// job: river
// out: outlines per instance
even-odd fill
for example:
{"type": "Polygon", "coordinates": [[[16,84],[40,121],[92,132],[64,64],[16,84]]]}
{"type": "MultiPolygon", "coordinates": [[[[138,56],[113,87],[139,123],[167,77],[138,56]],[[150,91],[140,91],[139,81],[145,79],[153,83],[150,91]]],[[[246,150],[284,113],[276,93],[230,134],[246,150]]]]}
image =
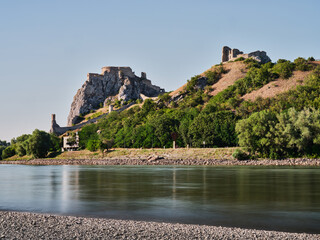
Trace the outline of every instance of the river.
{"type": "Polygon", "coordinates": [[[245,166],[231,167],[185,166],[40,166],[15,165],[0,165],[0,210],[24,211],[68,215],[126,219],[145,220],[240,227],[296,232],[320,233],[320,168],[312,167],[253,167],[245,166]]]}

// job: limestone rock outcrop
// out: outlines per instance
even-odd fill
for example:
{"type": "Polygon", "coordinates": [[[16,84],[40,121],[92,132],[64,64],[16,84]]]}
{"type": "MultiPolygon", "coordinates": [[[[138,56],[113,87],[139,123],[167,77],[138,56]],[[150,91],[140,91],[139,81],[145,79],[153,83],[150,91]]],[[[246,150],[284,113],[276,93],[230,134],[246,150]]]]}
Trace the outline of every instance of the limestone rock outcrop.
{"type": "Polygon", "coordinates": [[[265,51],[257,51],[246,54],[245,54],[241,51],[237,49],[232,49],[226,46],[225,45],[222,49],[222,62],[226,62],[229,61],[234,60],[241,57],[246,58],[252,58],[258,61],[258,62],[265,63],[270,62],[271,60],[267,55],[265,51]]]}
{"type": "Polygon", "coordinates": [[[102,106],[107,99],[116,99],[126,101],[133,99],[140,99],[140,93],[148,97],[156,97],[161,93],[166,92],[161,88],[152,84],[151,81],[147,79],[146,75],[143,71],[140,77],[136,76],[130,67],[102,67],[102,74],[90,73],[87,75],[87,79],[80,89],[77,92],[73,100],[68,118],[68,126],[79,123],[79,115],[87,113],[102,106]]]}

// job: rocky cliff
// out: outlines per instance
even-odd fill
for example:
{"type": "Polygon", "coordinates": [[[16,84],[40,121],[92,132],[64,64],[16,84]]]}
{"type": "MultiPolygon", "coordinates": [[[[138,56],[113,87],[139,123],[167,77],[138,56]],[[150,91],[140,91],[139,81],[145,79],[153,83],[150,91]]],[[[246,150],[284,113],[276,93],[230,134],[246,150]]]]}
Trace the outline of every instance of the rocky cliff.
{"type": "Polygon", "coordinates": [[[140,99],[140,93],[148,97],[156,97],[165,90],[157,86],[151,84],[151,81],[146,78],[146,74],[142,72],[140,77],[136,76],[130,67],[102,67],[102,74],[90,73],[87,75],[87,79],[80,89],[77,92],[73,100],[68,118],[68,127],[79,122],[79,115],[87,113],[94,109],[98,108],[109,100],[113,100],[116,99],[126,101],[133,99],[140,99]]]}

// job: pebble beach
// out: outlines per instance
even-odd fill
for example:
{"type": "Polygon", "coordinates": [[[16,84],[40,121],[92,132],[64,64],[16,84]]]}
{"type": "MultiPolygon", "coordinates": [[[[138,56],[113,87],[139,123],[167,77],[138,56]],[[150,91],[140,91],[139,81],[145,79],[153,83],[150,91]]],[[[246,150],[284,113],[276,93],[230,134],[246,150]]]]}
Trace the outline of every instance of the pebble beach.
{"type": "Polygon", "coordinates": [[[309,240],[316,239],[320,239],[320,234],[293,233],[235,228],[212,226],[183,224],[165,223],[125,220],[119,220],[95,218],[90,218],[31,213],[0,211],[0,239],[283,239],[304,239],[309,240]]]}
{"type": "Polygon", "coordinates": [[[35,165],[197,165],[220,166],[320,166],[320,159],[316,159],[298,158],[294,159],[272,160],[268,159],[256,160],[242,160],[244,161],[225,159],[176,159],[164,158],[160,156],[154,156],[147,158],[139,158],[99,159],[40,159],[26,160],[4,161],[0,161],[0,164],[12,164],[35,165]]]}

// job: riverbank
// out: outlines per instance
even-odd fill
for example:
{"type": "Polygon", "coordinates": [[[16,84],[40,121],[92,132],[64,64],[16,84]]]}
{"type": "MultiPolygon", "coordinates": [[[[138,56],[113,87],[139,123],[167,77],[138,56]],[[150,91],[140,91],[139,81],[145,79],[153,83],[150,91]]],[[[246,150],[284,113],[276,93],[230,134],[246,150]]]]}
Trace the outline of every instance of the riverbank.
{"type": "Polygon", "coordinates": [[[320,159],[313,159],[303,158],[276,160],[265,159],[253,160],[246,160],[240,161],[233,159],[232,154],[236,148],[195,148],[185,149],[179,148],[181,149],[114,149],[108,153],[92,152],[85,150],[70,152],[65,152],[53,158],[39,159],[33,159],[27,156],[20,158],[16,156],[5,160],[0,161],[0,164],[14,164],[37,165],[203,165],[226,166],[242,165],[257,166],[320,166],[320,159]]]}
{"type": "Polygon", "coordinates": [[[309,239],[320,239],[320,234],[293,233],[259,230],[222,227],[198,225],[164,223],[140,221],[91,218],[63,216],[17,212],[0,211],[0,239],[309,239]]]}
{"type": "Polygon", "coordinates": [[[11,164],[34,165],[179,165],[220,166],[320,166],[320,159],[303,159],[305,158],[295,159],[271,160],[267,159],[257,160],[246,160],[242,161],[225,159],[167,159],[160,156],[152,156],[148,159],[134,159],[130,158],[114,159],[40,159],[26,160],[4,161],[0,161],[0,164],[11,164]]]}

